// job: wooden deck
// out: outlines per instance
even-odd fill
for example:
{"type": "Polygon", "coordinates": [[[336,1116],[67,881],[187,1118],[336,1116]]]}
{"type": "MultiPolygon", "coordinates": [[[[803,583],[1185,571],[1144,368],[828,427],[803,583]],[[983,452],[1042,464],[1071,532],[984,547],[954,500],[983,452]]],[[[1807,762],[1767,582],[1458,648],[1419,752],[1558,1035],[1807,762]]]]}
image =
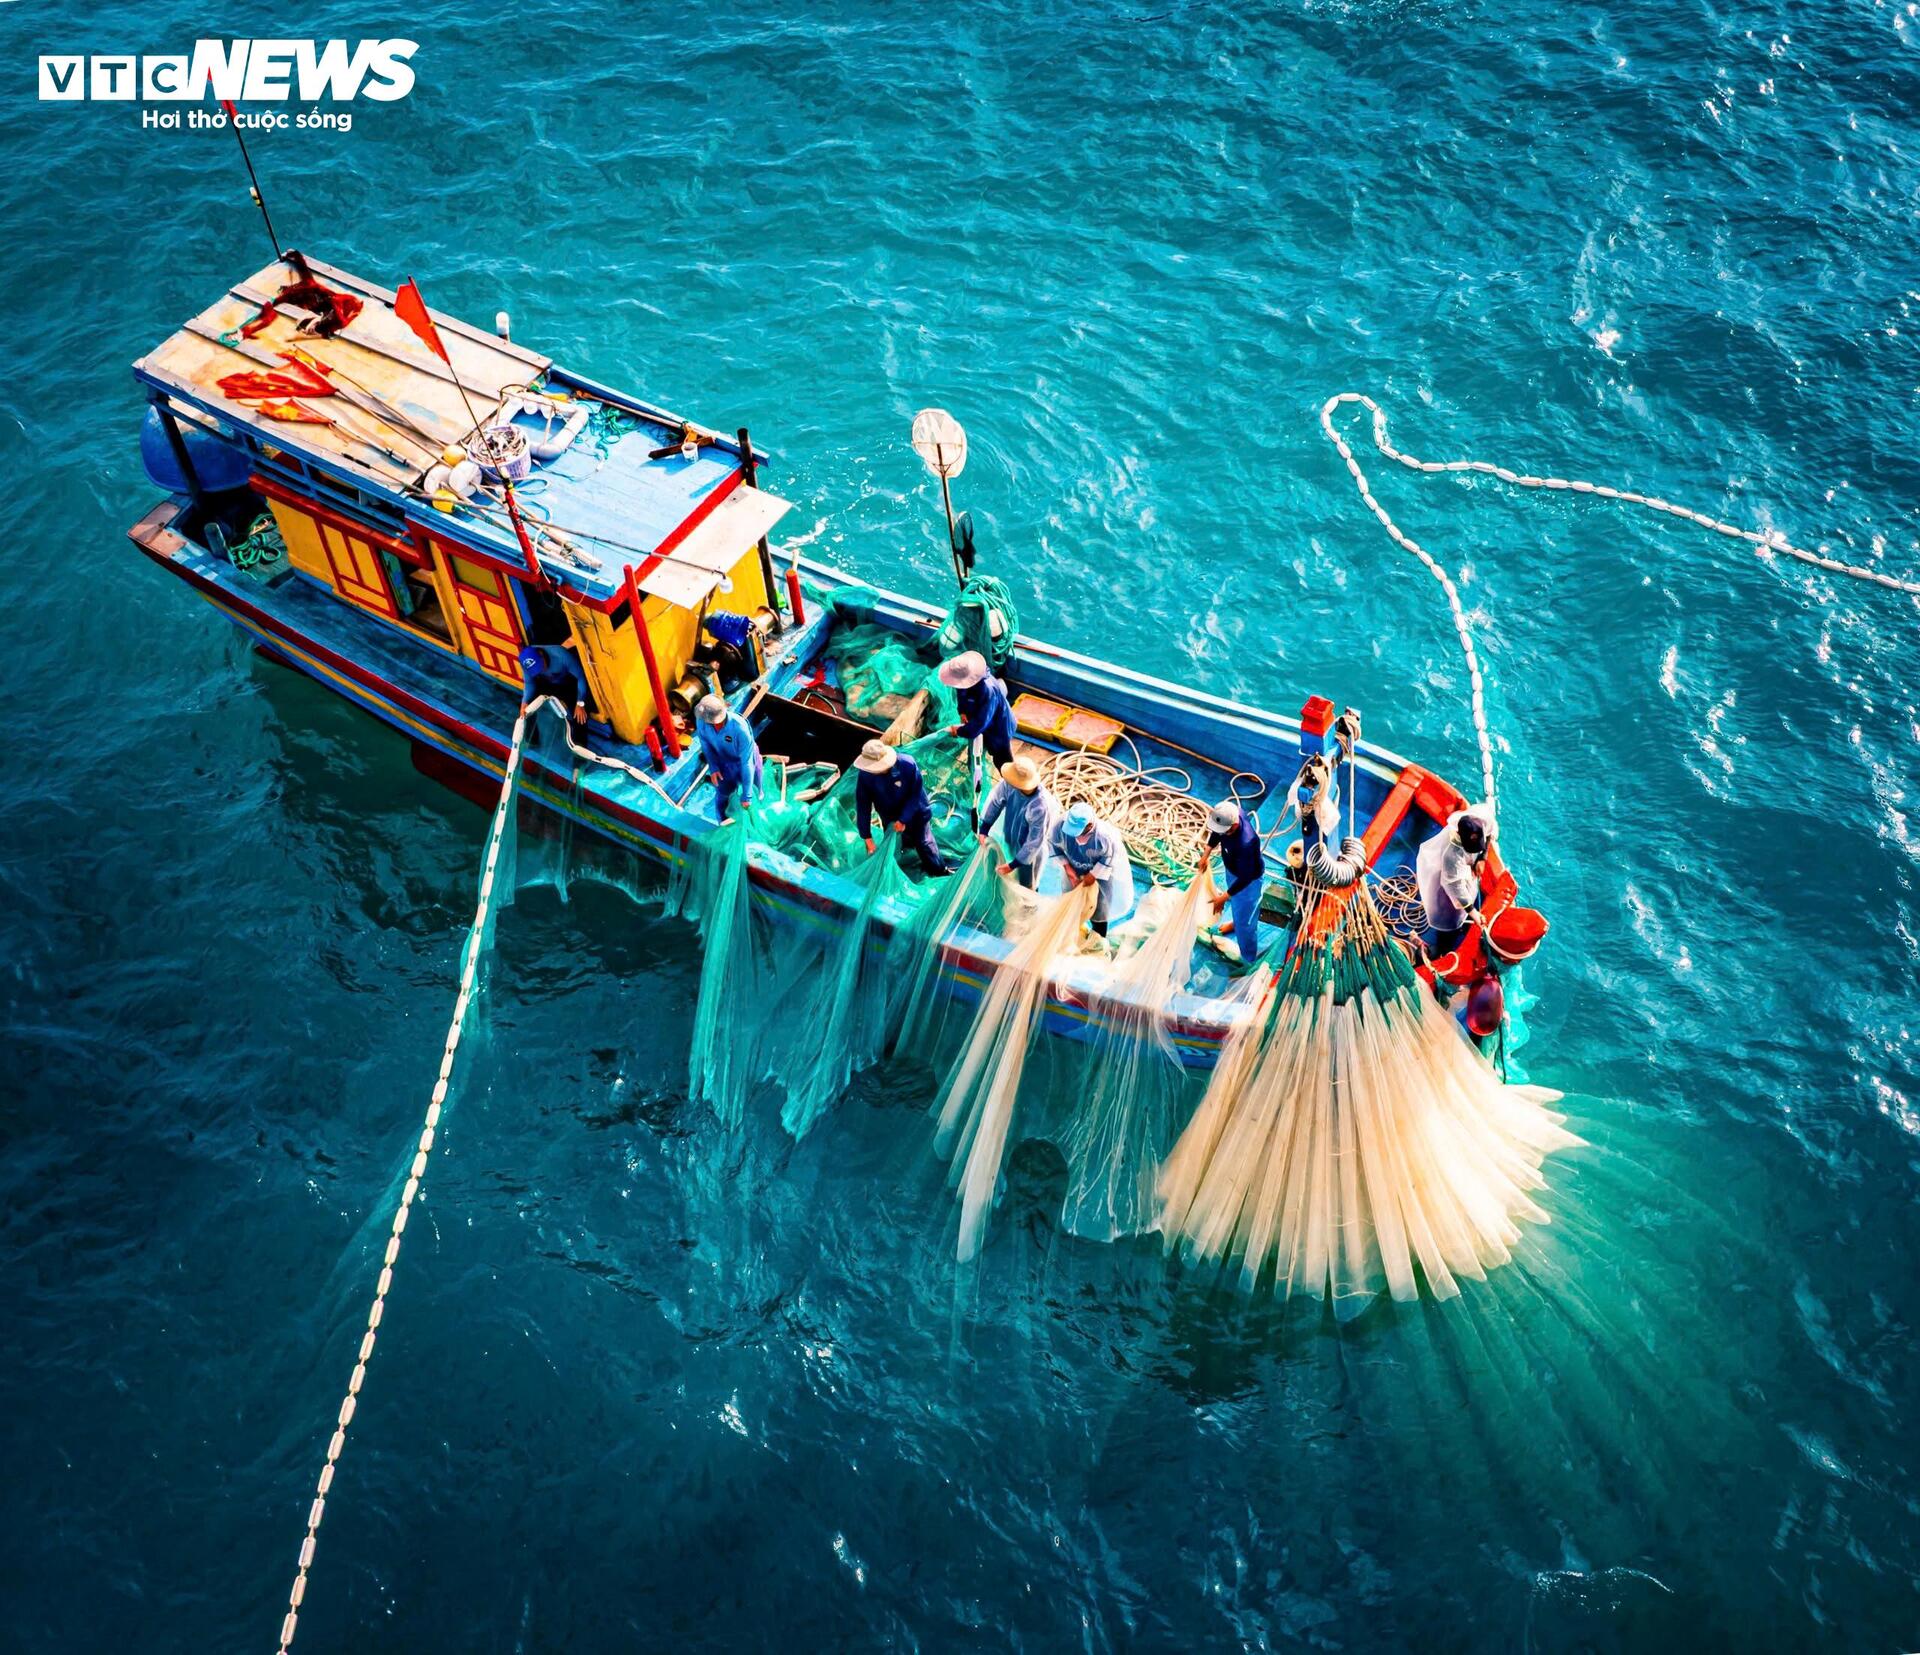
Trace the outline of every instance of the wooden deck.
{"type": "Polygon", "coordinates": [[[499,410],[503,389],[530,382],[550,365],[548,358],[488,335],[439,312],[431,313],[454,366],[442,364],[392,311],[393,293],[314,260],[310,266],[322,283],[362,298],[364,308],[348,329],[326,340],[297,331],[301,313],[284,311],[253,339],[241,339],[239,330],[288,279],[285,265],[270,265],[233,288],[135,365],[166,388],[277,445],[322,450],[353,472],[388,489],[415,487],[443,446],[460,442],[499,410]],[[228,375],[285,368],[283,353],[296,349],[335,372],[336,395],[301,400],[303,406],[338,422],[330,426],[281,422],[223,394],[218,382],[228,375]]]}

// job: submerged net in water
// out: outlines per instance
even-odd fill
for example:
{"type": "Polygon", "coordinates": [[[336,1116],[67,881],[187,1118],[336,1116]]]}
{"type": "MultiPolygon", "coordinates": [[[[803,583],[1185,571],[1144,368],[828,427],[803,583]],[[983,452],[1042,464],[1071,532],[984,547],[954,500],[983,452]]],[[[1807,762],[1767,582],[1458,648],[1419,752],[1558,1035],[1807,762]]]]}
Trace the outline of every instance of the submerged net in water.
{"type": "Polygon", "coordinates": [[[1090,885],[1042,900],[1034,922],[991,975],[962,1049],[949,1071],[936,1101],[935,1152],[952,1162],[951,1180],[962,1203],[956,1256],[964,1263],[978,1253],[993,1204],[1008,1143],[1028,1050],[1042,1023],[1052,963],[1077,937],[1092,907],[1094,892],[1090,885]]]}
{"type": "Polygon", "coordinates": [[[1544,1187],[1541,1165],[1548,1152],[1577,1143],[1549,1106],[1559,1095],[1543,1088],[1504,1084],[1417,977],[1406,954],[1391,940],[1363,885],[1341,890],[1308,889],[1296,938],[1271,1006],[1231,1034],[1202,1103],[1161,1172],[1162,1227],[1169,1250],[1235,1267],[1248,1289],[1271,1279],[1276,1292],[1331,1298],[1337,1314],[1354,1314],[1385,1288],[1396,1300],[1417,1298],[1421,1278],[1436,1298],[1458,1294],[1458,1280],[1508,1260],[1520,1220],[1547,1221],[1532,1193],[1544,1187]]]}
{"type": "Polygon", "coordinates": [[[707,836],[690,842],[669,883],[668,909],[684,913],[699,923],[703,945],[702,969],[689,1051],[689,1085],[692,1098],[709,1104],[724,1124],[735,1125],[743,1118],[748,1094],[758,1075],[758,1023],[767,974],[753,916],[748,871],[748,851],[752,838],[752,813],[745,812],[707,836]]]}
{"type": "Polygon", "coordinates": [[[897,929],[887,952],[887,966],[897,1003],[889,1043],[890,1052],[921,1055],[932,1049],[940,1013],[948,996],[941,963],[944,944],[966,929],[995,933],[1001,925],[1005,883],[997,874],[998,848],[976,840],[973,850],[954,875],[919,905],[910,921],[897,929]]]}
{"type": "Polygon", "coordinates": [[[1092,1071],[1086,1095],[1075,1102],[1060,1140],[1070,1174],[1062,1221],[1077,1236],[1104,1241],[1157,1228],[1156,1182],[1161,1162],[1170,1149],[1188,1079],[1171,1034],[1174,998],[1186,988],[1192,968],[1194,942],[1212,886],[1204,873],[1193,877],[1142,944],[1115,964],[1084,1061],[1092,1071]]]}
{"type": "Polygon", "coordinates": [[[848,875],[860,893],[857,905],[820,949],[801,939],[794,974],[804,993],[783,999],[801,1037],[796,1049],[776,1054],[771,1077],[783,1086],[782,1123],[795,1138],[803,1136],[838,1097],[853,1075],[871,1066],[885,1051],[898,989],[888,950],[874,941],[875,912],[890,899],[923,900],[897,857],[892,839],[883,836],[863,862],[848,875]]]}

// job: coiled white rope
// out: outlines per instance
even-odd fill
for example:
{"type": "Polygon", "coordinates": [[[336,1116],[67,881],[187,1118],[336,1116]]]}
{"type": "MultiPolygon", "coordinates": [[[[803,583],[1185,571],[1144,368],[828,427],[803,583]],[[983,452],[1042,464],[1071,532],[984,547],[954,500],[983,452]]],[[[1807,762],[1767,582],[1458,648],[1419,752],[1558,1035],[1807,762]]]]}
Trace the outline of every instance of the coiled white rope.
{"type": "Polygon", "coordinates": [[[1442,585],[1448,598],[1472,678],[1475,725],[1480,745],[1487,800],[1493,800],[1491,746],[1484,715],[1481,678],[1467,621],[1451,578],[1426,551],[1400,530],[1372,493],[1366,477],[1345,439],[1334,429],[1333,414],[1344,404],[1357,404],[1371,412],[1374,444],[1385,457],[1422,473],[1462,472],[1489,475],[1513,486],[1571,492],[1626,503],[1685,520],[1730,538],[1747,542],[1763,553],[1779,553],[1832,573],[1920,597],[1920,580],[1906,579],[1798,547],[1777,530],[1753,531],[1656,497],[1576,479],[1532,476],[1479,460],[1424,461],[1401,452],[1388,440],[1386,412],[1368,395],[1348,392],[1331,396],[1321,411],[1321,425],[1345,462],[1366,505],[1396,543],[1415,553],[1442,585]]]}
{"type": "Polygon", "coordinates": [[[500,793],[488,835],[476,911],[464,948],[459,987],[438,1073],[410,1169],[394,1217],[366,1327],[318,1481],[279,1639],[279,1655],[287,1655],[295,1634],[330,1487],[374,1349],[403,1236],[413,1203],[419,1192],[447,1094],[466,1015],[474,997],[486,925],[491,909],[500,845],[510,819],[516,779],[521,763],[530,709],[522,710],[515,724],[500,793]]]}

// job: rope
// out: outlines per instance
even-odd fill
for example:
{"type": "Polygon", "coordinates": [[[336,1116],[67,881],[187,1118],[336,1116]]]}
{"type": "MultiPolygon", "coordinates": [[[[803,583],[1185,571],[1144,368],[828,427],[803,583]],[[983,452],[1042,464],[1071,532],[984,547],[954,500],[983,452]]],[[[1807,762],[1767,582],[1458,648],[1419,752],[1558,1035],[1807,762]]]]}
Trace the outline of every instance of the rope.
{"type": "Polygon", "coordinates": [[[1396,543],[1414,552],[1446,590],[1472,678],[1476,729],[1480,742],[1488,803],[1493,801],[1491,753],[1484,715],[1481,679],[1469,631],[1452,581],[1429,554],[1398,528],[1376,499],[1348,444],[1333,428],[1333,412],[1344,404],[1359,404],[1372,414],[1374,446],[1387,458],[1422,473],[1479,473],[1518,487],[1570,492],[1636,505],[1753,545],[1760,554],[1780,553],[1823,571],[1920,597],[1920,582],[1841,560],[1794,545],[1779,530],[1753,531],[1653,496],[1576,479],[1534,476],[1478,460],[1425,461],[1398,451],[1387,437],[1387,415],[1369,395],[1348,392],[1331,397],[1321,411],[1321,425],[1345,462],[1367,506],[1396,543]]]}
{"type": "Polygon", "coordinates": [[[1406,939],[1420,938],[1428,927],[1428,919],[1414,873],[1403,867],[1388,877],[1374,876],[1373,894],[1375,905],[1384,923],[1398,937],[1406,939]]]}
{"type": "Polygon", "coordinates": [[[560,721],[566,746],[574,756],[601,767],[619,771],[650,788],[669,804],[678,807],[678,803],[655,778],[626,761],[596,752],[576,742],[571,721],[561,703],[552,697],[543,695],[530,704],[526,710],[530,714],[547,708],[560,721]]]}
{"type": "MultiPolygon", "coordinates": [[[[1421,470],[1476,469],[1476,462],[1422,463],[1397,453],[1385,439],[1385,414],[1371,398],[1358,393],[1341,393],[1329,399],[1321,411],[1321,425],[1343,459],[1367,507],[1395,542],[1415,555],[1440,584],[1446,596],[1470,675],[1472,713],[1481,759],[1484,799],[1496,815],[1492,741],[1486,717],[1483,679],[1469,624],[1453,579],[1429,552],[1405,534],[1375,498],[1365,475],[1347,442],[1333,427],[1333,412],[1343,404],[1356,401],[1374,413],[1375,442],[1383,453],[1421,470]]],[[[1494,472],[1507,480],[1519,481],[1512,473],[1494,472]]]]}
{"type": "MultiPolygon", "coordinates": [[[[1145,768],[1135,746],[1133,769],[1111,756],[1079,749],[1048,753],[1036,762],[1042,778],[1062,806],[1082,801],[1119,834],[1131,857],[1162,882],[1186,884],[1207,856],[1208,805],[1191,792],[1192,776],[1176,765],[1145,768]],[[1155,777],[1179,777],[1178,787],[1155,777]]],[[[1250,781],[1264,793],[1264,783],[1250,772],[1234,774],[1229,788],[1236,800],[1258,796],[1241,792],[1241,782],[1250,781]]]]}
{"type": "Polygon", "coordinates": [[[320,1473],[279,1640],[279,1655],[287,1655],[295,1633],[331,1485],[374,1349],[408,1217],[420,1189],[446,1097],[464,1022],[473,1000],[484,933],[492,905],[494,881],[501,842],[511,817],[514,788],[523,754],[528,718],[524,710],[516,720],[500,793],[489,831],[476,912],[464,948],[459,987],[438,1073],[410,1169],[394,1217],[364,1335],[320,1473]]]}
{"type": "Polygon", "coordinates": [[[247,570],[279,562],[285,556],[285,544],[272,513],[266,512],[255,518],[244,538],[228,547],[227,556],[236,569],[247,570]]]}

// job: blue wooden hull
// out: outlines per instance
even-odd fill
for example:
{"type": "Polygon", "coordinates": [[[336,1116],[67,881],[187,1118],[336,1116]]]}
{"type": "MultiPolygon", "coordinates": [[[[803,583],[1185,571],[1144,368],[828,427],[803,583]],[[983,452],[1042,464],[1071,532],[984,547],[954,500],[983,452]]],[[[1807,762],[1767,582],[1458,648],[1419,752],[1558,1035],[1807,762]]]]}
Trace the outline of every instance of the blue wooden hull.
{"type": "MultiPolygon", "coordinates": [[[[262,651],[333,690],[409,739],[428,773],[469,778],[469,791],[498,791],[519,699],[509,688],[433,653],[294,572],[269,583],[237,569],[175,528],[186,502],[165,501],[129,533],[141,550],[249,634],[262,651]]],[[[1298,765],[1300,721],[1216,698],[1037,641],[1022,639],[1013,671],[1021,686],[1125,721],[1149,761],[1175,760],[1205,796],[1237,771],[1261,777],[1271,796],[1282,796],[1298,765]]],[[[664,870],[685,859],[692,841],[716,829],[711,795],[691,751],[656,777],[666,796],[618,771],[583,764],[579,778],[529,757],[523,775],[523,796],[664,870]]],[[[749,858],[753,901],[776,923],[836,928],[855,906],[854,888],[842,876],[757,845],[749,858]]],[[[1382,749],[1362,743],[1351,786],[1360,825],[1398,806],[1405,816],[1384,837],[1374,865],[1389,868],[1409,863],[1439,804],[1409,809],[1412,776],[1456,799],[1451,789],[1382,749]]],[[[1174,1044],[1190,1067],[1210,1067],[1236,1013],[1210,995],[1185,994],[1170,1009],[1174,1044]]],[[[1116,1009],[1099,984],[1069,971],[1046,1001],[1047,1032],[1066,1039],[1086,1040],[1116,1009]]],[[[949,995],[974,1000],[1008,945],[996,937],[969,931],[954,937],[943,950],[941,982],[949,995]]],[[[770,688],[790,689],[829,623],[821,605],[807,626],[784,634],[769,662],[770,688]]],[[[926,632],[944,613],[905,595],[878,590],[873,619],[907,633],[926,632]]],[[[830,567],[801,563],[816,592],[854,584],[830,567]]],[[[623,746],[607,750],[645,768],[645,751],[623,746]]],[[[881,914],[881,935],[902,915],[881,914]]]]}

